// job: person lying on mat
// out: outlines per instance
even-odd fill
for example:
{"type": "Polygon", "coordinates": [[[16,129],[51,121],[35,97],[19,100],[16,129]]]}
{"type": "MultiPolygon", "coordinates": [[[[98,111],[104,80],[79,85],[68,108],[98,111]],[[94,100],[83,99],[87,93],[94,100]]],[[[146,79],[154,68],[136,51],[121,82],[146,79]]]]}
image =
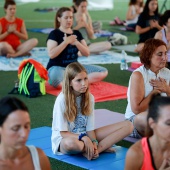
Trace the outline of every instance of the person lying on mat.
{"type": "MultiPolygon", "coordinates": [[[[50,59],[47,65],[47,67],[49,78],[49,84],[53,86],[54,87],[61,87],[63,78],[64,70],[65,72],[65,67],[69,64],[73,62],[76,62],[78,57],[78,51],[80,51],[82,55],[87,56],[89,55],[89,50],[84,39],[83,38],[80,32],[76,30],[72,30],[73,16],[73,14],[70,8],[66,7],[62,7],[57,11],[55,21],[55,30],[51,31],[51,32],[48,37],[47,42],[47,48],[50,59]]],[[[100,81],[104,79],[107,76],[108,72],[106,68],[100,66],[94,65],[84,65],[88,73],[89,82],[91,83],[100,81]]]]}
{"type": "Polygon", "coordinates": [[[30,131],[30,117],[29,115],[27,106],[20,100],[14,97],[6,96],[0,100],[0,169],[3,170],[51,170],[49,161],[47,157],[42,150],[33,146],[26,146],[26,142],[30,131]]]}
{"type": "Polygon", "coordinates": [[[115,152],[114,148],[112,148],[113,145],[124,138],[129,135],[132,131],[133,126],[131,122],[127,120],[114,124],[107,126],[102,127],[94,130],[94,98],[89,91],[89,83],[86,69],[82,65],[77,62],[75,62],[68,65],[65,72],[62,91],[58,96],[55,102],[53,110],[52,135],[51,139],[52,141],[52,150],[54,154],[76,154],[81,153],[89,160],[98,158],[101,152],[115,152]]]}
{"type": "Polygon", "coordinates": [[[135,49],[136,53],[137,51],[139,54],[142,49],[145,41],[150,38],[154,38],[156,32],[162,29],[163,28],[159,25],[158,20],[160,16],[158,12],[158,1],[156,0],[147,0],[145,4],[143,12],[140,15],[137,22],[136,29],[136,33],[139,34],[139,39],[137,47],[135,49]]]}
{"type": "Polygon", "coordinates": [[[73,29],[78,30],[80,31],[86,42],[89,48],[91,54],[92,53],[97,53],[97,54],[104,51],[111,49],[111,43],[108,41],[98,42],[92,43],[91,44],[90,39],[94,39],[94,33],[92,25],[92,21],[90,15],[88,14],[87,7],[87,0],[77,0],[75,3],[77,7],[77,13],[74,14],[74,16],[73,29]]]}
{"type": "Polygon", "coordinates": [[[0,18],[0,54],[1,56],[5,56],[9,58],[13,58],[26,55],[30,55],[29,51],[33,48],[38,44],[38,40],[34,38],[27,40],[28,38],[27,32],[26,29],[24,22],[21,18],[17,18],[16,15],[16,5],[15,1],[11,0],[6,0],[4,5],[5,15],[4,17],[0,18]],[[21,43],[20,39],[28,41],[21,43]]]}
{"type": "Polygon", "coordinates": [[[167,56],[167,47],[165,43],[161,40],[152,38],[153,39],[150,39],[146,40],[143,48],[140,54],[140,60],[143,65],[136,69],[132,74],[129,81],[129,85],[127,94],[128,98],[128,103],[125,114],[125,118],[133,122],[134,126],[134,130],[132,134],[130,136],[137,138],[141,138],[144,134],[144,130],[146,126],[146,121],[148,105],[152,95],[155,94],[159,93],[162,95],[166,96],[170,96],[170,70],[166,68],[167,56]]]}
{"type": "Polygon", "coordinates": [[[126,22],[125,24],[128,30],[129,29],[135,30],[136,24],[138,20],[139,15],[143,10],[144,5],[144,1],[142,0],[130,0],[128,10],[126,16],[126,22]]]}
{"type": "Polygon", "coordinates": [[[165,11],[163,15],[161,16],[159,20],[159,24],[162,26],[164,26],[164,28],[156,33],[154,38],[163,40],[166,44],[167,45],[168,53],[167,51],[168,59],[168,64],[167,66],[170,70],[170,10],[166,10],[168,11],[165,11]]]}
{"type": "Polygon", "coordinates": [[[157,96],[153,96],[149,104],[149,107],[147,119],[147,124],[146,137],[131,146],[127,153],[126,157],[125,170],[140,170],[138,169],[145,170],[170,170],[170,117],[170,97],[165,97],[159,96],[155,95],[157,96]]]}

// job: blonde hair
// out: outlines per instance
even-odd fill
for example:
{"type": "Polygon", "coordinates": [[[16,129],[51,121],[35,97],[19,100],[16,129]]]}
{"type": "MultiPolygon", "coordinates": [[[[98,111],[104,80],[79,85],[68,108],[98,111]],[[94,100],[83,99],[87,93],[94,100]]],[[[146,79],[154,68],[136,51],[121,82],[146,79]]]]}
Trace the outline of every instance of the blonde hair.
{"type": "MultiPolygon", "coordinates": [[[[74,63],[69,64],[66,68],[64,76],[62,92],[63,92],[65,99],[65,111],[64,115],[66,119],[70,122],[73,122],[75,119],[77,115],[77,110],[76,97],[74,93],[74,90],[71,85],[71,82],[79,73],[84,72],[87,74],[86,70],[85,69],[82,65],[77,62],[72,62],[74,63]]],[[[91,102],[90,98],[89,88],[87,88],[86,92],[81,94],[82,99],[81,102],[81,111],[82,115],[86,115],[86,116],[90,115],[90,114],[92,110],[91,102]]]]}

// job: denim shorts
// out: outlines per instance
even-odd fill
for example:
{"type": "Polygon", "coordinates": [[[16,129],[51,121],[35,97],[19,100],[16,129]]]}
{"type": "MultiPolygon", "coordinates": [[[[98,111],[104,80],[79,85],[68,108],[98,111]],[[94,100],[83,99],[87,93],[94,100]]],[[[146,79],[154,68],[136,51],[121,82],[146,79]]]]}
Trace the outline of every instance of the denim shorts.
{"type": "Polygon", "coordinates": [[[134,115],[129,118],[125,120],[130,120],[128,121],[132,122],[133,126],[134,126],[134,130],[132,132],[129,136],[134,138],[141,139],[142,137],[137,130],[134,125],[134,120],[136,115],[134,115]]]}
{"type": "MultiPolygon", "coordinates": [[[[57,66],[51,66],[53,67],[49,68],[48,73],[49,80],[49,84],[55,87],[57,87],[63,80],[65,69],[65,67],[57,66]]],[[[84,68],[86,69],[87,73],[88,74],[96,72],[106,72],[107,70],[106,68],[96,65],[87,65],[83,64],[84,68]]]]}

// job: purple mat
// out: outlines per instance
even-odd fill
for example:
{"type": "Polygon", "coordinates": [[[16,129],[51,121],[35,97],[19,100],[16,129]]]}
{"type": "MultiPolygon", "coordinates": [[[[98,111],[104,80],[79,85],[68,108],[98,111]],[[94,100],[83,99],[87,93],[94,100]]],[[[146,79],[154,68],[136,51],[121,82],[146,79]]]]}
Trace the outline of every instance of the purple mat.
{"type": "Polygon", "coordinates": [[[134,32],[135,30],[133,28],[129,27],[120,27],[119,29],[122,31],[130,31],[134,32]]]}
{"type": "MultiPolygon", "coordinates": [[[[120,122],[125,120],[125,118],[124,114],[123,114],[116,112],[110,111],[106,109],[96,109],[95,112],[95,127],[96,129],[101,127],[116,123],[120,122]]],[[[134,143],[140,139],[138,139],[130,137],[125,137],[127,138],[122,139],[127,141],[133,143],[134,143]]]]}
{"type": "Polygon", "coordinates": [[[128,71],[129,71],[133,72],[135,69],[130,67],[129,66],[128,71]]]}

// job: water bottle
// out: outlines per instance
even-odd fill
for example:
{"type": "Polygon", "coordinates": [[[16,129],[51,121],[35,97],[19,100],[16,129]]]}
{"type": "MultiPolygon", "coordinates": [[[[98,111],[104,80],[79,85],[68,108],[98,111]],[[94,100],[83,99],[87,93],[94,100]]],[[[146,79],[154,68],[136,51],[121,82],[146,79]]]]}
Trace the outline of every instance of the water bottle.
{"type": "Polygon", "coordinates": [[[126,57],[127,55],[125,51],[123,50],[122,49],[121,56],[121,61],[120,66],[120,70],[127,70],[128,69],[128,65],[126,61],[126,57]]]}

